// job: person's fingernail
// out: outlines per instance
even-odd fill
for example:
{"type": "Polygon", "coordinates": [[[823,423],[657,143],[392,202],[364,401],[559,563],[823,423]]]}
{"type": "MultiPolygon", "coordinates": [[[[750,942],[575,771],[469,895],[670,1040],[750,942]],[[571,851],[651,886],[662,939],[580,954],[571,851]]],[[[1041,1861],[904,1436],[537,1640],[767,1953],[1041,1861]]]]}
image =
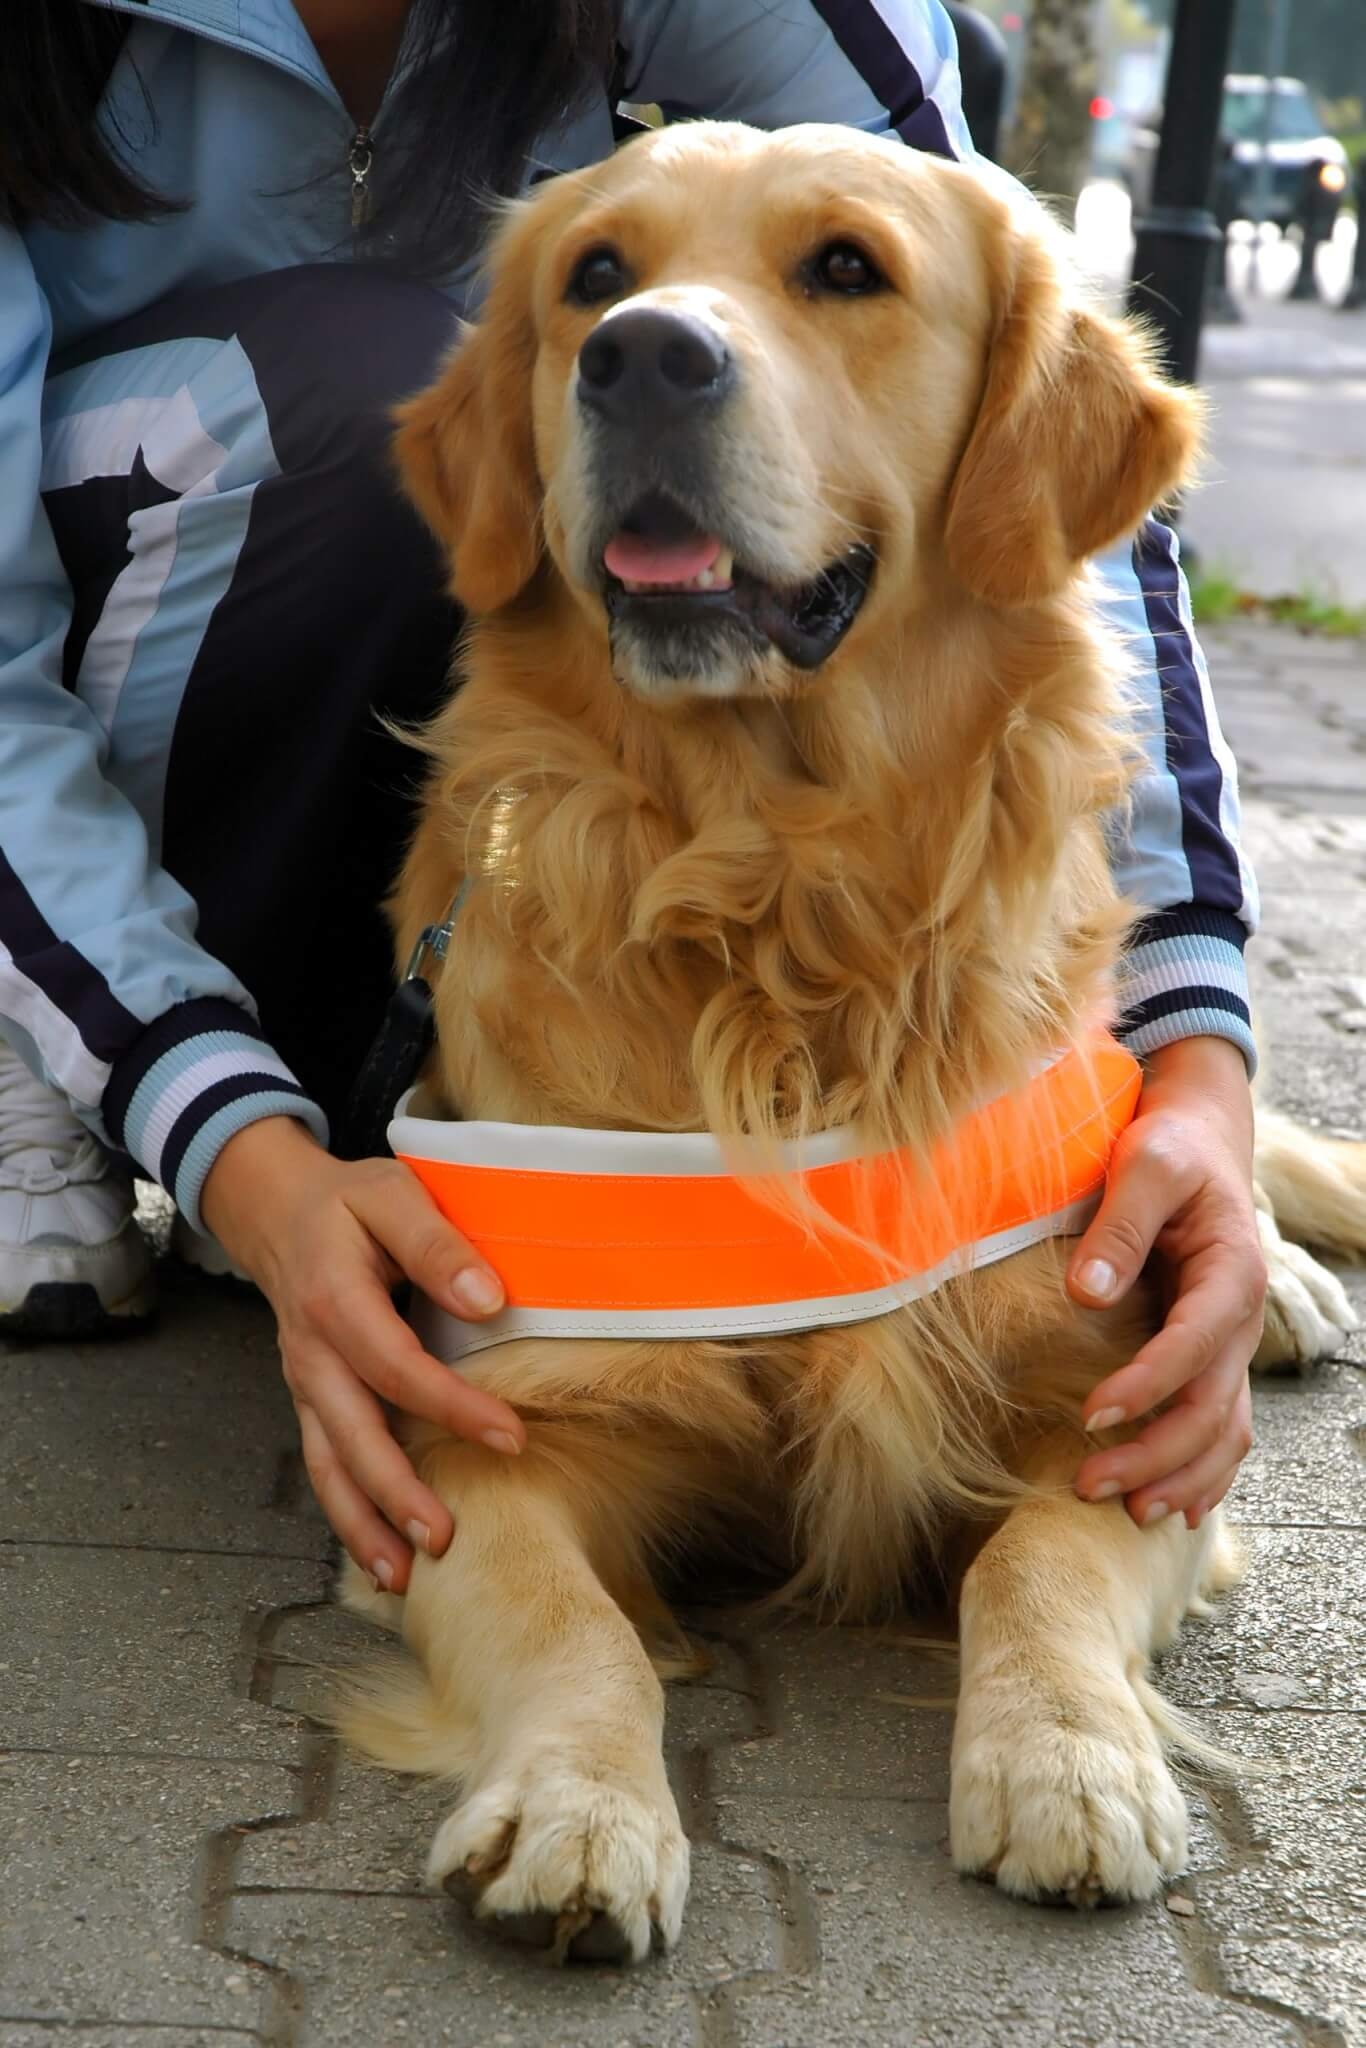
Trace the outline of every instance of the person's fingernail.
{"type": "Polygon", "coordinates": [[[470,1268],[461,1272],[452,1283],[452,1296],[461,1312],[478,1316],[490,1315],[502,1307],[504,1298],[502,1288],[492,1275],[482,1269],[470,1268]]]}
{"type": "Polygon", "coordinates": [[[493,1429],[484,1433],[482,1439],[486,1446],[502,1454],[510,1456],[519,1455],[521,1447],[518,1442],[509,1432],[493,1429]]]}
{"type": "Polygon", "coordinates": [[[1112,1478],[1103,1481],[1091,1489],[1089,1499],[1093,1502],[1100,1502],[1115,1497],[1123,1491],[1122,1481],[1112,1478]]]}
{"type": "Polygon", "coordinates": [[[1143,1526],[1147,1527],[1155,1524],[1165,1518],[1170,1512],[1168,1504],[1164,1501],[1159,1500],[1151,1503],[1145,1511],[1143,1517],[1143,1526]]]}
{"type": "Polygon", "coordinates": [[[1115,1427],[1126,1420],[1126,1411],[1120,1406],[1111,1406],[1098,1411],[1085,1421],[1085,1428],[1092,1433],[1100,1433],[1115,1427]]]}
{"type": "Polygon", "coordinates": [[[388,1591],[392,1586],[394,1578],[394,1568],[388,1560],[381,1557],[374,1561],[371,1575],[377,1590],[388,1591]]]}
{"type": "Polygon", "coordinates": [[[1114,1292],[1117,1282],[1116,1271],[1107,1261],[1091,1260],[1081,1267],[1077,1276],[1077,1283],[1083,1292],[1097,1299],[1106,1299],[1114,1292]]]}
{"type": "Polygon", "coordinates": [[[406,1532],[415,1548],[421,1551],[431,1552],[431,1537],[429,1527],[414,1518],[406,1523],[406,1532]]]}

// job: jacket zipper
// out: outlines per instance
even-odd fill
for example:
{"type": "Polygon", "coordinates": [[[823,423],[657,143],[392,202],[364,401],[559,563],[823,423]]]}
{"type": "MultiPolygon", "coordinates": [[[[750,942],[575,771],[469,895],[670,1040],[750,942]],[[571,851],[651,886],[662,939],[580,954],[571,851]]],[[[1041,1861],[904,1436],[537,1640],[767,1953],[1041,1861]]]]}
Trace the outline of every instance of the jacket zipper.
{"type": "Polygon", "coordinates": [[[362,125],[352,136],[347,153],[347,161],[352,180],[351,226],[357,230],[369,224],[374,217],[374,196],[369,181],[374,159],[374,140],[369,126],[362,125]]]}
{"type": "MultiPolygon", "coordinates": [[[[269,48],[240,35],[227,34],[204,23],[164,14],[154,2],[149,8],[146,0],[88,0],[88,4],[95,4],[132,17],[150,18],[210,41],[260,59],[308,84],[341,110],[342,102],[330,80],[269,48]]],[[[369,183],[375,148],[371,127],[365,123],[353,132],[345,157],[352,181],[351,222],[354,230],[368,225],[374,218],[375,200],[369,183]]]]}

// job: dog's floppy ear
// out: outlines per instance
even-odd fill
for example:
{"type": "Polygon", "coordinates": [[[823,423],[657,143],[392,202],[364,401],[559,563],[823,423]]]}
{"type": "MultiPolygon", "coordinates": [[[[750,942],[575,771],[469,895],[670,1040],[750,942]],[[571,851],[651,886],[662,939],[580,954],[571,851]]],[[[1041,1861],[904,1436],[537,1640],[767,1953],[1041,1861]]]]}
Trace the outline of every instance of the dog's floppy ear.
{"type": "Polygon", "coordinates": [[[1202,407],[1193,393],[1165,383],[1153,368],[1152,350],[1140,329],[1075,303],[1046,239],[1012,227],[1002,252],[998,321],[978,415],[951,489],[946,532],[949,564],[961,583],[997,607],[1030,603],[1060,590],[1086,557],[1139,527],[1145,518],[1188,474],[1198,448],[1202,407]]]}
{"type": "Polygon", "coordinates": [[[513,600],[531,579],[541,555],[541,492],[532,429],[532,381],[537,353],[530,301],[532,245],[520,218],[503,235],[494,253],[493,284],[480,322],[467,329],[436,382],[397,410],[396,453],[405,490],[447,550],[452,595],[473,614],[488,614],[513,600]]]}

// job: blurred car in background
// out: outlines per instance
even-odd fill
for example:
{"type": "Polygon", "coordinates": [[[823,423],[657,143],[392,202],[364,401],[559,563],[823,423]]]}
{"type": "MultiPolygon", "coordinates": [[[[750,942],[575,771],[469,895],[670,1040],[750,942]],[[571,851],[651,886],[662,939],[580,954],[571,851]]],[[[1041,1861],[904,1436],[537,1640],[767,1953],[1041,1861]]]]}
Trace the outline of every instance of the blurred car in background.
{"type": "MultiPolygon", "coordinates": [[[[1294,79],[1237,74],[1226,77],[1221,118],[1221,133],[1230,188],[1226,204],[1231,219],[1267,220],[1283,227],[1303,221],[1308,203],[1328,232],[1351,185],[1350,165],[1342,144],[1328,132],[1306,84],[1294,79]],[[1263,195],[1263,156],[1268,174],[1263,195]]],[[[1161,118],[1160,110],[1134,126],[1124,173],[1136,215],[1150,208],[1161,118]]]]}

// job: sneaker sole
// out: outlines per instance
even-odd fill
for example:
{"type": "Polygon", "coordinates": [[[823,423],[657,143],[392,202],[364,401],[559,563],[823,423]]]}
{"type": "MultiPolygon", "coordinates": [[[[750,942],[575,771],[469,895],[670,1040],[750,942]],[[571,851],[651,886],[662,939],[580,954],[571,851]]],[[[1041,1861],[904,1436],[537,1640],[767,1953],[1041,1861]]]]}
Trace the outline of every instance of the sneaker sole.
{"type": "Polygon", "coordinates": [[[0,1312],[0,1334],[52,1340],[76,1340],[131,1333],[151,1319],[156,1309],[155,1290],[145,1282],[124,1300],[108,1306],[102,1302],[96,1289],[88,1283],[48,1282],[34,1284],[21,1304],[0,1312]]]}

